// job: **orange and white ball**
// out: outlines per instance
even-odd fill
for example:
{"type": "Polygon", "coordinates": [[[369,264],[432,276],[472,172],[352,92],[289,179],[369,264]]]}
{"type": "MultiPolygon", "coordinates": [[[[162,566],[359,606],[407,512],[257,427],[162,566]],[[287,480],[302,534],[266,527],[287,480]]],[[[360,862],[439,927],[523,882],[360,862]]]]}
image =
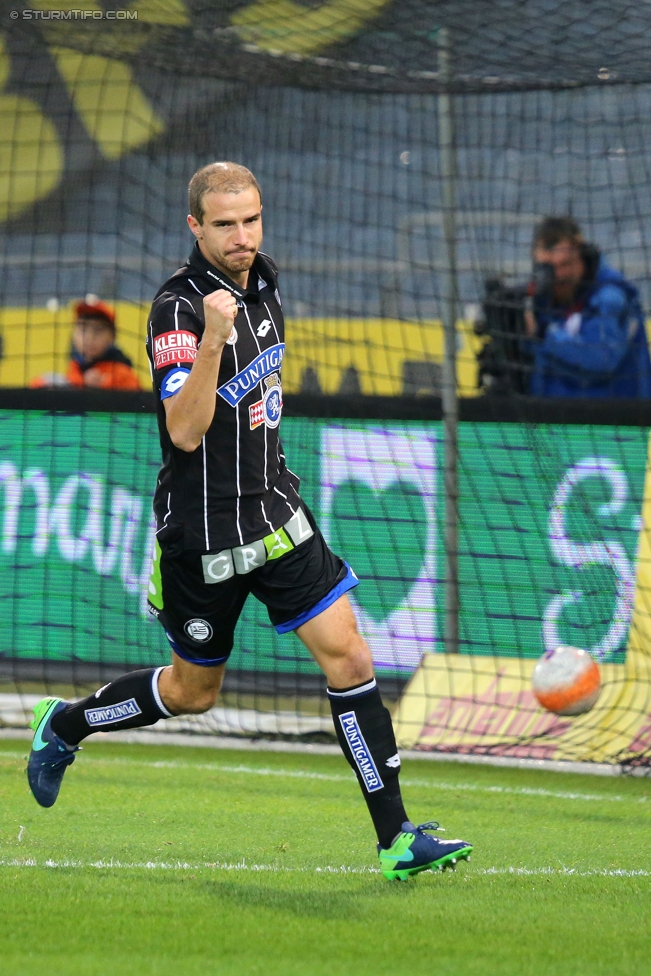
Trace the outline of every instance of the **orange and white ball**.
{"type": "Polygon", "coordinates": [[[590,710],[598,699],[601,689],[601,680],[599,667],[587,651],[570,646],[560,646],[544,653],[535,665],[532,676],[532,685],[534,694],[540,704],[546,709],[559,715],[570,716],[580,715],[590,710]]]}

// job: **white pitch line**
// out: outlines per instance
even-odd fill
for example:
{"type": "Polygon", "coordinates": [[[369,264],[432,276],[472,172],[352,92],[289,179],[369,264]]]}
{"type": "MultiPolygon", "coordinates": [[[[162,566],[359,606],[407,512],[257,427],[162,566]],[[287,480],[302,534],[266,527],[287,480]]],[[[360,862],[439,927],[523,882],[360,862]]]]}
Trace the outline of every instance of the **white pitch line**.
{"type": "Polygon", "coordinates": [[[312,868],[288,867],[272,864],[249,864],[244,860],[236,863],[220,862],[206,862],[194,864],[180,861],[174,862],[158,862],[154,861],[138,862],[124,862],[113,859],[87,862],[67,859],[58,861],[51,859],[47,859],[40,862],[33,858],[25,859],[0,859],[0,867],[97,869],[106,870],[143,870],[188,871],[210,870],[217,871],[242,871],[284,873],[321,873],[344,874],[379,874],[381,869],[371,867],[329,866],[312,868]]]}
{"type": "Polygon", "coordinates": [[[643,869],[593,869],[583,870],[572,868],[553,868],[549,867],[541,868],[511,867],[479,869],[475,873],[486,875],[542,876],[583,877],[623,877],[627,878],[638,877],[651,877],[651,871],[643,869]]]}
{"type": "MultiPolygon", "coordinates": [[[[140,862],[125,862],[117,860],[80,861],[68,859],[60,860],[46,859],[42,861],[32,858],[22,859],[0,859],[0,867],[23,868],[122,870],[168,871],[201,871],[252,872],[353,875],[375,875],[380,873],[380,869],[372,867],[333,866],[329,865],[314,868],[300,867],[286,867],[273,864],[248,863],[244,860],[235,863],[215,862],[190,863],[181,861],[169,862],[146,861],[140,862]]],[[[601,869],[597,868],[584,870],[564,867],[558,868],[551,867],[531,868],[510,866],[473,869],[469,868],[466,876],[565,877],[651,878],[651,871],[642,869],[601,869]]]]}
{"type": "MultiPolygon", "coordinates": [[[[195,769],[239,775],[290,778],[331,782],[340,782],[349,783],[354,778],[354,774],[327,774],[303,770],[263,767],[253,767],[241,764],[235,765],[212,763],[185,763],[177,761],[149,761],[114,758],[110,759],[92,759],[92,763],[105,764],[130,765],[151,768],[191,770],[195,769]]],[[[495,785],[485,786],[473,783],[455,783],[437,780],[415,779],[401,776],[401,784],[405,786],[450,791],[464,791],[521,796],[592,802],[636,802],[632,798],[620,795],[559,791],[529,787],[511,787],[495,785]]],[[[637,798],[637,802],[647,802],[647,797],[637,798]]]]}
{"type": "MultiPolygon", "coordinates": [[[[171,760],[150,761],[119,758],[89,758],[81,761],[99,765],[124,765],[155,769],[198,770],[239,775],[288,778],[319,781],[350,783],[354,778],[354,774],[328,774],[303,770],[211,763],[188,763],[171,760]]],[[[646,795],[636,799],[616,794],[606,794],[559,791],[530,787],[513,787],[462,782],[456,783],[437,780],[430,780],[401,777],[401,785],[410,787],[449,791],[463,791],[537,798],[549,798],[573,801],[592,802],[628,802],[647,803],[646,795]]],[[[24,753],[0,751],[0,766],[4,757],[24,758],[24,753]]]]}

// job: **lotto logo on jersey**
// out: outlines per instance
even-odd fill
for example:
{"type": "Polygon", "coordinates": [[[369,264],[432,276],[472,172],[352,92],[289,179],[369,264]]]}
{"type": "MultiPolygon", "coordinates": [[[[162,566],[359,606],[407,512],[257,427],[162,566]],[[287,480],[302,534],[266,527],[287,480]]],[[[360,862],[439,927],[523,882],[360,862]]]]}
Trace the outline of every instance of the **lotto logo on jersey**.
{"type": "Polygon", "coordinates": [[[176,330],[154,337],[154,365],[157,370],[174,362],[194,362],[197,354],[197,337],[194,333],[182,330],[176,330]]]}

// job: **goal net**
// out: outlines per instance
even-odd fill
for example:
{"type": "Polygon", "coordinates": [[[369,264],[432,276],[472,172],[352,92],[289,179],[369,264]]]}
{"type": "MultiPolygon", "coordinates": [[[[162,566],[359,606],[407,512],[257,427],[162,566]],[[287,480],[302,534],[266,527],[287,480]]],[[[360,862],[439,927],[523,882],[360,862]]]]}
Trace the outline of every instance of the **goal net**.
{"type": "MultiPolygon", "coordinates": [[[[278,264],[287,327],[282,436],[289,461],[331,547],[349,560],[362,582],[351,596],[402,746],[426,750],[613,762],[647,762],[651,752],[651,569],[648,470],[650,400],[531,397],[532,354],[523,333],[533,228],[546,215],[571,216],[611,265],[637,286],[644,310],[651,309],[651,225],[648,36],[651,8],[616,0],[583,4],[400,0],[330,0],[316,5],[277,0],[215,4],[138,0],[117,13],[88,0],[72,5],[41,0],[5,23],[0,39],[0,209],[3,273],[0,279],[0,595],[4,625],[0,653],[0,725],[19,726],[42,691],[79,697],[127,669],[168,663],[169,650],[161,627],[145,613],[153,536],[151,500],[160,458],[144,340],[148,308],[158,287],[187,257],[192,241],[185,224],[187,180],[198,167],[217,158],[241,161],[257,175],[264,193],[265,249],[278,264]],[[67,386],[75,303],[90,294],[115,308],[118,345],[136,369],[141,392],[111,391],[67,386]],[[603,690],[597,706],[580,718],[560,718],[540,709],[531,691],[531,673],[538,656],[561,643],[587,648],[601,667],[603,690]],[[446,547],[445,427],[442,411],[446,310],[453,309],[458,407],[458,642],[446,641],[450,559],[446,547]]],[[[166,729],[318,741],[333,735],[323,678],[295,635],[277,636],[263,608],[251,598],[244,609],[219,706],[202,717],[165,722],[166,729]]]]}

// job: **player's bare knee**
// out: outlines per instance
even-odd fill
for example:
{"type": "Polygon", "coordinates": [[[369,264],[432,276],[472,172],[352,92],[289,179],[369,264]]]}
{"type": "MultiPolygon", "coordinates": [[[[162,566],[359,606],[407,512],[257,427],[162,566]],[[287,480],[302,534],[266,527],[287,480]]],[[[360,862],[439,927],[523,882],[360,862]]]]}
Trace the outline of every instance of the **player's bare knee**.
{"type": "Polygon", "coordinates": [[[186,713],[190,714],[201,714],[211,709],[216,703],[218,692],[216,689],[203,689],[199,692],[195,691],[186,699],[187,703],[186,713]]]}
{"type": "Polygon", "coordinates": [[[201,714],[215,706],[219,688],[209,687],[205,688],[187,687],[177,685],[166,698],[166,703],[174,714],[201,714]]]}
{"type": "Polygon", "coordinates": [[[204,685],[198,685],[194,683],[186,683],[170,674],[170,681],[166,684],[164,697],[165,704],[174,715],[199,715],[203,712],[206,712],[215,705],[222,681],[208,682],[204,685]]]}

